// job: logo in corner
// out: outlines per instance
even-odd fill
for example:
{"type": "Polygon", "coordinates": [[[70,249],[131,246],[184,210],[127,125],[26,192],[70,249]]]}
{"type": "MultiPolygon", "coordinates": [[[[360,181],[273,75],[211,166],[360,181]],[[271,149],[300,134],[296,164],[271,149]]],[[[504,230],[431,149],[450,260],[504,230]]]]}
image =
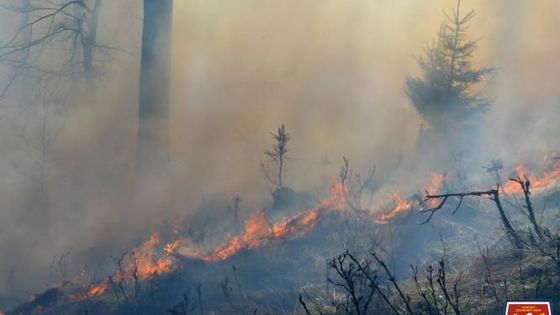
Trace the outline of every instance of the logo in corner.
{"type": "Polygon", "coordinates": [[[549,301],[508,301],[506,309],[506,315],[552,315],[551,304],[549,301]]]}

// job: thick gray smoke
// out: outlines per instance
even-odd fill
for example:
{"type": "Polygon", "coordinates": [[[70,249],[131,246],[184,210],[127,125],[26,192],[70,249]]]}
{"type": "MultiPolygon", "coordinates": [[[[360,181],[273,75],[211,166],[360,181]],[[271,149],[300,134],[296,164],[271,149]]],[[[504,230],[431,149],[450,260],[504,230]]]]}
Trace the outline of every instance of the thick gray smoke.
{"type": "MultiPolygon", "coordinates": [[[[141,16],[139,1],[106,1],[101,13],[98,42],[119,48],[96,56],[99,78],[96,84],[86,85],[66,79],[59,82],[38,83],[34,78],[11,89],[6,98],[0,99],[0,142],[3,148],[0,163],[0,284],[0,296],[16,292],[20,297],[61,279],[58,260],[67,253],[68,274],[78,274],[80,267],[99,273],[110,254],[119,255],[133,242],[150,234],[167,218],[194,214],[202,201],[227,199],[239,193],[247,211],[269,202],[271,187],[262,175],[259,165],[271,143],[270,133],[283,122],[292,136],[285,183],[295,189],[315,192],[336,178],[342,156],[348,156],[358,171],[377,164],[377,180],[412,192],[425,178],[417,178],[417,138],[421,120],[402,91],[405,75],[419,73],[415,59],[434,38],[444,17],[441,9],[450,10],[454,1],[316,0],[192,0],[175,0],[171,132],[174,177],[171,181],[143,183],[141,193],[129,191],[134,161],[141,16]],[[167,199],[166,208],[155,208],[152,199],[167,199]],[[325,156],[331,163],[321,163],[325,156]]],[[[471,31],[472,38],[481,38],[474,64],[498,67],[498,73],[479,90],[495,104],[481,122],[482,129],[474,136],[480,162],[499,157],[510,164],[534,155],[560,150],[557,143],[560,133],[557,122],[560,104],[560,63],[556,62],[560,44],[556,23],[560,18],[560,5],[556,0],[531,1],[464,1],[464,6],[478,10],[471,31]]],[[[0,10],[0,43],[5,42],[16,29],[21,17],[0,10]]],[[[13,69],[0,63],[1,90],[13,69]]],[[[60,56],[56,49],[48,54],[51,62],[60,56]]],[[[225,208],[227,202],[216,202],[225,208]]]]}

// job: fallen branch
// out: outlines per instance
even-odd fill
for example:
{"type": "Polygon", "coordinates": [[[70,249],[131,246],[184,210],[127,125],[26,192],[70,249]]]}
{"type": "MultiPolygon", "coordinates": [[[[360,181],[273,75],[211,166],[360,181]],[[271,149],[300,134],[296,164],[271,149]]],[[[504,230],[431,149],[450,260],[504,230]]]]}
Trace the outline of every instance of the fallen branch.
{"type": "Polygon", "coordinates": [[[491,200],[495,203],[503,225],[514,246],[520,249],[524,246],[522,240],[511,224],[504,210],[500,200],[499,191],[499,183],[496,188],[484,191],[476,191],[461,193],[455,193],[437,194],[433,195],[426,192],[425,202],[432,200],[439,199],[440,201],[438,205],[432,208],[420,210],[422,213],[431,213],[422,224],[428,223],[432,219],[433,215],[443,207],[449,198],[455,197],[459,198],[459,201],[453,212],[454,215],[459,209],[465,197],[470,196],[489,196],[491,200]]]}

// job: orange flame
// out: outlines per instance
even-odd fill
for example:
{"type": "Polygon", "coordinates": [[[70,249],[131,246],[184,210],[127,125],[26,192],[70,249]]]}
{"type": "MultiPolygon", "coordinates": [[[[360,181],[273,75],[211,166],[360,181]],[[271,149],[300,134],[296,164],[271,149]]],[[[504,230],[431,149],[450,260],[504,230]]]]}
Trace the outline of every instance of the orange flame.
{"type": "Polygon", "coordinates": [[[145,279],[153,275],[165,274],[177,268],[177,262],[173,255],[177,254],[207,261],[215,261],[224,260],[232,256],[241,250],[246,249],[258,248],[284,240],[303,236],[312,230],[317,224],[321,217],[332,211],[341,211],[344,207],[344,200],[345,186],[336,184],[331,190],[330,195],[313,208],[286,220],[271,225],[262,210],[257,212],[247,220],[244,234],[231,237],[209,253],[203,253],[185,239],[178,239],[163,245],[163,257],[157,258],[154,250],[161,242],[159,235],[155,233],[144,243],[132,252],[127,260],[127,264],[104,281],[89,286],[84,294],[79,295],[75,300],[83,300],[104,294],[107,290],[111,282],[122,283],[136,278],[140,280],[145,279]]]}
{"type": "Polygon", "coordinates": [[[376,220],[381,223],[383,223],[393,219],[401,213],[408,211],[412,209],[412,204],[404,199],[401,194],[397,192],[394,192],[390,194],[394,204],[393,208],[389,212],[382,214],[376,216],[376,220]]]}
{"type": "MultiPolygon", "coordinates": [[[[248,249],[259,248],[280,241],[304,236],[314,228],[322,216],[332,211],[339,211],[344,208],[344,197],[345,187],[342,185],[337,185],[332,188],[329,196],[323,200],[315,207],[302,213],[283,221],[271,225],[265,215],[261,211],[257,212],[247,220],[244,234],[235,236],[225,241],[213,251],[208,254],[199,255],[198,258],[208,261],[215,261],[224,260],[232,256],[243,249],[248,249]]],[[[185,251],[193,253],[192,249],[185,251]]],[[[186,252],[182,250],[178,252],[186,252]]]]}
{"type": "MultiPolygon", "coordinates": [[[[431,179],[427,186],[425,188],[425,192],[429,194],[435,194],[439,193],[445,179],[445,175],[437,173],[432,173],[431,175],[431,179]]],[[[436,206],[438,202],[436,199],[431,199],[427,201],[426,200],[426,205],[430,208],[432,208],[436,206]]]]}
{"type": "Polygon", "coordinates": [[[145,279],[153,275],[159,275],[168,273],[176,267],[176,261],[172,255],[175,251],[177,246],[172,243],[165,244],[163,248],[164,252],[164,256],[159,258],[155,258],[154,248],[161,243],[159,235],[155,232],[150,238],[124,259],[125,265],[121,266],[121,269],[116,272],[107,279],[99,283],[90,285],[86,290],[86,292],[76,297],[75,300],[83,300],[104,294],[107,290],[111,282],[121,283],[131,280],[135,278],[141,280],[145,279]]]}
{"type": "Polygon", "coordinates": [[[433,194],[438,193],[445,179],[445,175],[437,173],[432,173],[431,175],[431,179],[427,186],[426,185],[425,189],[428,193],[433,194]]]}
{"type": "MultiPolygon", "coordinates": [[[[548,189],[556,184],[560,178],[560,164],[555,165],[541,175],[536,175],[530,172],[525,164],[521,164],[514,167],[515,173],[523,179],[525,175],[529,180],[531,185],[530,187],[532,192],[536,192],[548,189]]],[[[523,191],[519,184],[513,181],[509,181],[503,185],[503,192],[506,194],[521,194],[523,191]]]]}
{"type": "Polygon", "coordinates": [[[107,288],[108,288],[107,283],[103,282],[103,283],[91,285],[88,289],[85,298],[87,298],[97,296],[98,296],[106,292],[107,288]]]}
{"type": "Polygon", "coordinates": [[[126,273],[135,274],[141,279],[144,279],[152,275],[166,273],[172,270],[175,264],[175,260],[170,256],[173,252],[171,247],[167,244],[163,247],[166,254],[163,258],[154,259],[154,249],[161,241],[158,234],[154,233],[147,242],[144,243],[140,248],[133,252],[134,261],[130,264],[127,267],[126,273]]]}

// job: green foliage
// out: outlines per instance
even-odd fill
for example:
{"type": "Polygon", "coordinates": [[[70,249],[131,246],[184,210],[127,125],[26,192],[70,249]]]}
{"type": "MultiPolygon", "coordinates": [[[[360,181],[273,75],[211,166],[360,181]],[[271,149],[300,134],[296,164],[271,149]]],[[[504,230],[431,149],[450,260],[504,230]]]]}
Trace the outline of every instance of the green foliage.
{"type": "Polygon", "coordinates": [[[405,92],[416,109],[429,124],[435,127],[448,127],[461,122],[473,114],[478,112],[488,106],[488,101],[475,95],[472,90],[473,86],[481,82],[485,76],[493,72],[493,68],[473,68],[471,62],[472,57],[477,48],[477,41],[469,40],[467,35],[468,24],[476,15],[474,9],[462,17],[460,13],[461,0],[458,0],[452,16],[446,15],[446,21],[441,25],[436,42],[426,47],[424,54],[418,60],[421,71],[421,78],[407,76],[405,87],[405,92]]]}

